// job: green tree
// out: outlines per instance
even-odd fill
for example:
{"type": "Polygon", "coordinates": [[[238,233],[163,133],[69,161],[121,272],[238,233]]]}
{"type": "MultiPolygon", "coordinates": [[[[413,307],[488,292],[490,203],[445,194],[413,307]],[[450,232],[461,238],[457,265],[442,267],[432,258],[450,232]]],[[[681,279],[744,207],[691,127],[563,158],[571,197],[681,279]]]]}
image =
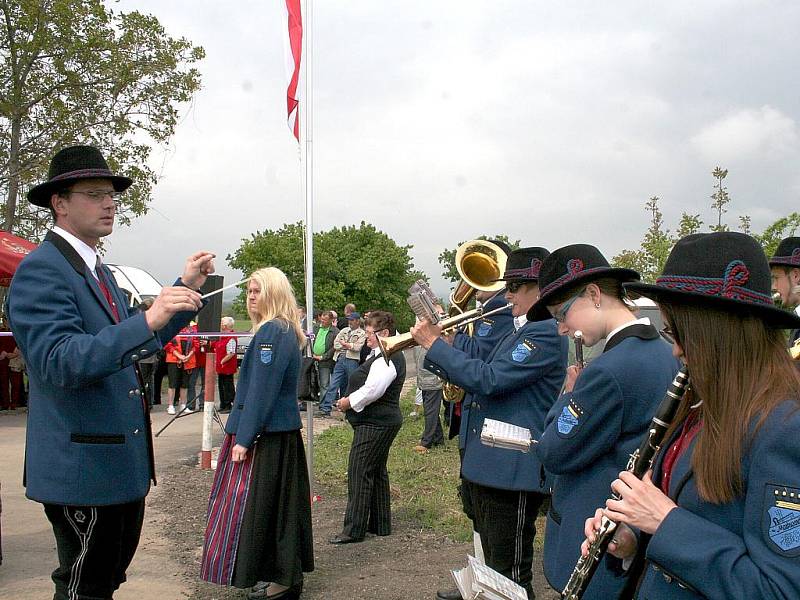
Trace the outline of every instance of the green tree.
{"type": "Polygon", "coordinates": [[[778,219],[764,230],[761,234],[753,236],[761,243],[767,257],[773,256],[780,242],[784,238],[793,236],[800,227],[800,213],[794,212],[789,215],[778,219]]]}
{"type": "MultiPolygon", "coordinates": [[[[422,273],[415,270],[408,252],[413,246],[398,246],[393,240],[370,224],[363,222],[358,226],[348,226],[314,234],[314,304],[316,310],[332,309],[340,311],[346,302],[353,302],[359,310],[372,309],[389,310],[395,314],[399,331],[407,331],[413,323],[414,316],[407,304],[408,288],[418,279],[425,277],[422,273]]],[[[280,229],[257,232],[247,239],[234,254],[227,257],[230,266],[248,273],[265,266],[275,266],[284,271],[292,284],[298,303],[305,304],[304,268],[304,225],[300,222],[285,225],[280,229]]],[[[244,297],[242,292],[236,303],[236,307],[243,307],[244,297]]]]}
{"type": "Polygon", "coordinates": [[[723,184],[723,180],[727,177],[728,171],[718,166],[712,171],[712,175],[715,179],[714,192],[711,197],[713,201],[711,208],[717,211],[718,221],[717,226],[711,226],[711,230],[716,232],[723,231],[727,231],[728,227],[723,222],[723,216],[727,211],[726,206],[731,202],[727,189],[723,184]]]}
{"type": "MultiPolygon", "coordinates": [[[[458,243],[455,248],[443,250],[438,257],[438,261],[443,266],[442,276],[447,280],[454,283],[461,279],[455,265],[455,258],[458,247],[469,240],[465,240],[458,243]]],[[[505,243],[513,250],[518,249],[521,243],[519,239],[513,241],[506,235],[487,236],[483,235],[472,239],[489,240],[498,240],[505,243]]]]}
{"type": "MultiPolygon", "coordinates": [[[[659,196],[653,196],[645,203],[645,209],[651,213],[650,225],[644,236],[639,250],[624,250],[613,258],[611,262],[614,266],[633,269],[640,273],[643,281],[652,282],[662,270],[665,262],[674,243],[674,239],[670,234],[669,230],[664,228],[663,215],[658,206],[660,200],[659,196]]],[[[693,216],[684,214],[685,226],[690,227],[693,223],[693,216]]]]}
{"type": "Polygon", "coordinates": [[[204,58],[204,51],[187,40],[170,38],[156,17],[135,12],[117,13],[105,7],[102,0],[0,0],[0,157],[0,193],[5,197],[4,228],[32,239],[39,239],[49,223],[49,214],[19,200],[26,189],[46,178],[49,157],[58,149],[74,143],[90,143],[101,148],[113,169],[132,178],[136,182],[121,202],[118,212],[122,224],[145,212],[158,175],[146,165],[152,143],[166,144],[173,134],[178,120],[177,104],[189,101],[200,85],[200,72],[189,66],[204,58]]]}
{"type": "Polygon", "coordinates": [[[698,233],[703,224],[699,214],[689,214],[684,211],[681,216],[676,233],[675,240],[680,239],[688,235],[698,233]]]}

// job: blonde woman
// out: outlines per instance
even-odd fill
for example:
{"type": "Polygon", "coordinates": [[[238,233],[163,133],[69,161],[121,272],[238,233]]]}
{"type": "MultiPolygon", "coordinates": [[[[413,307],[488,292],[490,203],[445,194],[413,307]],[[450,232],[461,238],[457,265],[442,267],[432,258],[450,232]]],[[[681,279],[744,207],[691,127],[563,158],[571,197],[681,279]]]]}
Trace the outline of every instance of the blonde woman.
{"type": "Polygon", "coordinates": [[[279,600],[299,598],[303,583],[303,572],[313,571],[313,550],[309,483],[296,398],[302,346],[306,340],[296,317],[296,301],[288,279],[278,268],[269,267],[253,272],[247,290],[247,309],[253,325],[254,337],[244,356],[234,406],[226,425],[226,431],[210,496],[201,573],[202,580],[243,588],[254,586],[259,581],[271,582],[265,589],[259,589],[259,596],[279,600]]]}

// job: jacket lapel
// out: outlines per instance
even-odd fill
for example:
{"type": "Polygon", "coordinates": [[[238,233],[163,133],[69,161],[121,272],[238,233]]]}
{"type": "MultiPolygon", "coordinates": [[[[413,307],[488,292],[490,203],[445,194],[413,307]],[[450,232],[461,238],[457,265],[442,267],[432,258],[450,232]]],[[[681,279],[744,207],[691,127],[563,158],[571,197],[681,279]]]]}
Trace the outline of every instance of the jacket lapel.
{"type": "Polygon", "coordinates": [[[46,234],[45,240],[53,244],[65,258],[72,268],[85,279],[96,300],[114,324],[116,322],[113,313],[95,278],[86,264],[75,249],[63,238],[52,231],[46,234]]]}

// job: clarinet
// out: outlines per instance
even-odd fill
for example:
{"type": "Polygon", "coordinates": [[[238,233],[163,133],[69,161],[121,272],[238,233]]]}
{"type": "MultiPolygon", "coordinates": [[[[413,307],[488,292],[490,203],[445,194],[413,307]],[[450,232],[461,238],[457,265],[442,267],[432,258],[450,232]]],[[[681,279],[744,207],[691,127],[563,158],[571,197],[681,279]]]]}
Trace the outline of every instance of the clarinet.
{"type": "Polygon", "coordinates": [[[574,342],[576,361],[576,366],[581,370],[585,368],[586,364],[584,359],[583,350],[583,333],[579,330],[575,331],[573,336],[574,342]]]}
{"type": "MultiPolygon", "coordinates": [[[[641,479],[651,467],[653,460],[661,445],[664,437],[674,418],[681,400],[688,386],[688,370],[684,365],[678,372],[657,409],[646,434],[640,446],[630,457],[625,469],[641,479]]],[[[604,516],[603,517],[594,542],[589,546],[588,555],[580,557],[561,595],[562,600],[578,600],[582,597],[614,536],[618,524],[604,516]]],[[[613,492],[611,497],[616,500],[621,499],[613,492]]]]}

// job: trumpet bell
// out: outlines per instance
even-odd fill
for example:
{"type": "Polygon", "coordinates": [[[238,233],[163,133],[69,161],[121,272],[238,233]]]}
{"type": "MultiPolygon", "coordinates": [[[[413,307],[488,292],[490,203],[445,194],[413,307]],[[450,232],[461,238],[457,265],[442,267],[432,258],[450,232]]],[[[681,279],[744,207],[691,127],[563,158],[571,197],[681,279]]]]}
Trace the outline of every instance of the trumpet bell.
{"type": "Polygon", "coordinates": [[[471,240],[459,246],[456,253],[455,264],[461,278],[472,288],[482,291],[498,291],[504,287],[505,282],[496,280],[502,277],[506,266],[507,256],[503,249],[491,242],[483,240],[471,240]]]}

